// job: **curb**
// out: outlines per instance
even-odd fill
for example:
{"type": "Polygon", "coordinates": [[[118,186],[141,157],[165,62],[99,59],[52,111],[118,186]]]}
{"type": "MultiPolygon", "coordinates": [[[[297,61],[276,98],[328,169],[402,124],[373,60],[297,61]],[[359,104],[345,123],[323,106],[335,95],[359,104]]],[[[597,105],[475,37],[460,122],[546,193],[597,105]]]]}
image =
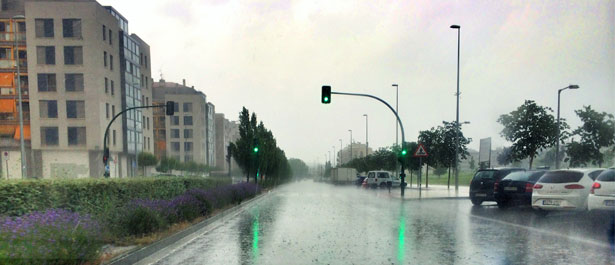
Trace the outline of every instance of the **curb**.
{"type": "Polygon", "coordinates": [[[165,238],[159,240],[151,244],[139,247],[115,258],[106,263],[108,265],[123,265],[134,264],[169,246],[194,233],[214,222],[223,218],[229,215],[234,214],[242,210],[263,199],[273,192],[270,191],[269,192],[263,193],[251,199],[240,204],[225,210],[215,215],[176,233],[165,238]]]}

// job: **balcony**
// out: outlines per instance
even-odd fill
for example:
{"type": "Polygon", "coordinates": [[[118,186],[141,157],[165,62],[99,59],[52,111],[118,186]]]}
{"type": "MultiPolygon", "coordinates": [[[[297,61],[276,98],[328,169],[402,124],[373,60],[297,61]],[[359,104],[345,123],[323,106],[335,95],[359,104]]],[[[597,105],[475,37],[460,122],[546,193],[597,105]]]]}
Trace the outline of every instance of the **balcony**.
{"type": "MultiPolygon", "coordinates": [[[[0,69],[16,69],[16,65],[14,60],[8,59],[0,59],[0,69]]],[[[20,68],[25,70],[27,67],[27,59],[21,59],[20,58],[19,63],[20,68]]]]}
{"type": "MultiPolygon", "coordinates": [[[[15,34],[12,32],[0,32],[0,41],[9,41],[13,42],[15,41],[14,36],[15,34]]],[[[17,35],[17,41],[19,41],[21,42],[26,40],[26,36],[25,32],[18,32],[17,35]]]]}

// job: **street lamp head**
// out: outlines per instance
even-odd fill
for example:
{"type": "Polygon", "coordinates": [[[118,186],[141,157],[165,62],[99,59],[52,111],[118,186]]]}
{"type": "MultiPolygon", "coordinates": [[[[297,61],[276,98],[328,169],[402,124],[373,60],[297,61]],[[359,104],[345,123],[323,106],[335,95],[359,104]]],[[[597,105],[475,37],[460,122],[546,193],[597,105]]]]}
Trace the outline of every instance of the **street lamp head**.
{"type": "Polygon", "coordinates": [[[368,115],[367,114],[363,114],[363,116],[367,117],[368,115]]]}
{"type": "Polygon", "coordinates": [[[393,85],[391,86],[398,87],[398,84],[391,84],[393,85]]]}
{"type": "Polygon", "coordinates": [[[450,28],[455,29],[460,29],[460,26],[458,25],[451,25],[450,28]]]}
{"type": "Polygon", "coordinates": [[[568,88],[571,89],[577,89],[580,87],[577,85],[569,85],[568,88]]]}

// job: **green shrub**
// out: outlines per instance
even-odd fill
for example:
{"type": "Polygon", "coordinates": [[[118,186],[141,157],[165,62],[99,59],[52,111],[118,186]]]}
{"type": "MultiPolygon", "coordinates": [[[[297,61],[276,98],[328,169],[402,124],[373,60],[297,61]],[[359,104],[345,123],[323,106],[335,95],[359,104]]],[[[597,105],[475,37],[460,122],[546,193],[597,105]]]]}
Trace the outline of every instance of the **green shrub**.
{"type": "Polygon", "coordinates": [[[121,218],[121,226],[124,230],[120,232],[124,232],[130,235],[135,235],[139,236],[147,234],[158,231],[166,227],[166,221],[156,210],[145,207],[125,207],[124,214],[121,218]]]}
{"type": "Polygon", "coordinates": [[[229,180],[214,180],[195,177],[151,177],[147,178],[101,179],[90,178],[86,179],[56,179],[0,181],[0,215],[13,216],[19,216],[34,211],[40,211],[52,208],[59,208],[79,212],[99,215],[111,210],[122,207],[125,203],[134,199],[170,199],[182,194],[191,189],[196,188],[206,189],[228,184],[229,180]]]}

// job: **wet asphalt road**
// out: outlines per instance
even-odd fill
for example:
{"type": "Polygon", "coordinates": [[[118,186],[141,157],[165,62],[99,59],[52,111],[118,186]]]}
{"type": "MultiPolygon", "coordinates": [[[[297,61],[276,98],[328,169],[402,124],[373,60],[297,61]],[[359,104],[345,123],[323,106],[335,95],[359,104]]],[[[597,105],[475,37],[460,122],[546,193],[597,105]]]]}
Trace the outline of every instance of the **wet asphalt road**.
{"type": "Polygon", "coordinates": [[[473,207],[468,199],[401,200],[390,196],[386,191],[363,190],[352,187],[338,187],[327,184],[304,181],[284,186],[236,215],[211,224],[207,232],[195,236],[192,240],[169,251],[155,264],[615,264],[615,256],[610,248],[607,233],[612,221],[609,215],[595,215],[584,213],[556,213],[543,217],[535,215],[531,209],[511,209],[503,211],[494,206],[473,207]]]}

